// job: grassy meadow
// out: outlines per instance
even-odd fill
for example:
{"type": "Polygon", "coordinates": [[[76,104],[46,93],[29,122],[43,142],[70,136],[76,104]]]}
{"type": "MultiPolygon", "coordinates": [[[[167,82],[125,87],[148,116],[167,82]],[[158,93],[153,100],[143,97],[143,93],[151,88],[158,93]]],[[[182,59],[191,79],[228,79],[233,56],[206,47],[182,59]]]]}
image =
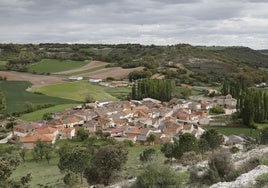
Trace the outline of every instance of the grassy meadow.
{"type": "Polygon", "coordinates": [[[204,128],[209,130],[210,129],[214,129],[223,134],[227,136],[232,135],[242,135],[249,136],[254,138],[258,138],[260,134],[260,130],[258,129],[252,129],[247,127],[241,126],[232,126],[234,127],[228,126],[201,126],[204,128]]]}
{"type": "Polygon", "coordinates": [[[2,90],[5,95],[6,99],[7,107],[6,111],[9,113],[22,111],[25,110],[25,102],[30,102],[35,105],[54,104],[52,105],[65,104],[73,104],[78,102],[71,99],[69,99],[69,100],[56,97],[53,97],[40,94],[32,93],[25,90],[30,87],[31,87],[31,83],[23,81],[0,81],[0,90],[2,90]]]}
{"type": "MultiPolygon", "coordinates": [[[[46,160],[41,161],[37,161],[33,160],[31,149],[26,152],[25,162],[22,162],[18,168],[14,171],[11,177],[17,179],[22,176],[26,175],[27,173],[31,173],[32,179],[30,183],[30,187],[50,186],[53,187],[65,187],[62,179],[64,175],[60,171],[57,166],[59,158],[55,151],[53,154],[53,156],[49,164],[48,164],[46,160]]],[[[155,162],[159,164],[163,164],[166,159],[160,150],[161,146],[159,144],[154,146],[140,146],[128,147],[128,159],[123,171],[122,172],[122,177],[134,177],[141,173],[143,169],[143,165],[140,161],[139,156],[145,149],[152,148],[156,150],[157,156],[155,162]]],[[[73,145],[82,145],[85,143],[72,140],[67,142],[73,145]]],[[[59,146],[67,140],[60,140],[56,142],[56,146],[59,146]]],[[[84,178],[84,183],[82,187],[87,187],[86,181],[84,178]]],[[[82,185],[78,184],[79,188],[82,185]]]]}
{"type": "Polygon", "coordinates": [[[131,88],[127,87],[116,87],[114,88],[106,88],[105,91],[106,92],[119,99],[125,99],[131,92],[131,88]]]}
{"type": "Polygon", "coordinates": [[[71,82],[60,84],[46,86],[33,89],[36,91],[44,94],[50,96],[73,100],[82,102],[84,101],[86,97],[90,95],[92,97],[96,100],[100,101],[109,100],[116,100],[118,99],[105,91],[106,87],[100,86],[96,84],[90,83],[87,81],[73,81],[75,82],[71,82]]]}
{"type": "Polygon", "coordinates": [[[58,72],[65,71],[77,68],[84,66],[88,64],[88,62],[80,61],[65,60],[49,59],[44,59],[39,62],[34,64],[33,64],[29,67],[28,68],[28,72],[44,73],[53,73],[58,72]]]}

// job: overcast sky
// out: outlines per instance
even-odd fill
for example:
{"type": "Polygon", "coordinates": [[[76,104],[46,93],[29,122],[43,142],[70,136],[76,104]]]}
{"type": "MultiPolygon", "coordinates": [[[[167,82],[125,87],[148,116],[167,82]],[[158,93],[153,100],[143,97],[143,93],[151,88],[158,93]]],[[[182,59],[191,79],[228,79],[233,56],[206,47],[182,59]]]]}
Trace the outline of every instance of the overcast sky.
{"type": "Polygon", "coordinates": [[[107,44],[130,43],[153,44],[160,45],[186,43],[194,45],[247,46],[256,49],[268,49],[268,0],[0,0],[0,43],[41,43],[49,42],[72,43],[103,43],[107,44]]]}

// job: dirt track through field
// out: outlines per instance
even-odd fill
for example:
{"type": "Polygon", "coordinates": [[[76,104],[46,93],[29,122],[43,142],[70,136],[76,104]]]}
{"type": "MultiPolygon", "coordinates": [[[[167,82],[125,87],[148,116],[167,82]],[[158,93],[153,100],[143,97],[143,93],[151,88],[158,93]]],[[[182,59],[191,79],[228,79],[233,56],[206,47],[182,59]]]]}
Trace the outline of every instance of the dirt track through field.
{"type": "Polygon", "coordinates": [[[105,65],[109,64],[108,63],[99,61],[92,61],[86,65],[82,67],[66,71],[59,72],[53,73],[56,74],[69,74],[82,71],[98,67],[105,65]]]}
{"type": "Polygon", "coordinates": [[[9,80],[13,80],[24,81],[28,81],[32,83],[34,87],[39,87],[48,85],[61,83],[65,82],[64,79],[64,78],[48,75],[50,76],[41,75],[37,75],[28,73],[11,71],[0,71],[0,76],[8,78],[6,79],[9,80]]]}

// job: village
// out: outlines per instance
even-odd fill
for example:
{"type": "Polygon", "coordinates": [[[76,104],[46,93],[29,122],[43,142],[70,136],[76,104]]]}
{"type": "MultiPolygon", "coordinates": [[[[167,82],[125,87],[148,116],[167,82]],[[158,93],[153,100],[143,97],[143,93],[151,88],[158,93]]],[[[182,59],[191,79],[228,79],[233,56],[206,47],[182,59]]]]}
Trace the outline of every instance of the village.
{"type": "Polygon", "coordinates": [[[13,128],[13,139],[17,140],[22,143],[25,148],[33,148],[38,140],[45,142],[54,144],[57,139],[71,139],[75,137],[78,129],[83,129],[93,136],[96,132],[100,132],[119,141],[130,140],[138,144],[144,145],[149,144],[148,139],[150,135],[154,135],[154,139],[153,144],[162,144],[166,142],[173,142],[173,137],[185,133],[193,133],[198,139],[205,130],[201,127],[204,125],[209,125],[226,126],[230,123],[223,119],[213,119],[213,117],[230,115],[236,111],[235,107],[237,102],[230,94],[226,96],[220,96],[212,98],[204,97],[197,98],[197,101],[173,98],[168,102],[163,102],[150,98],[145,98],[140,101],[135,100],[125,101],[111,101],[88,103],[84,105],[80,105],[64,111],[52,114],[50,120],[42,120],[33,122],[19,121],[13,128]],[[209,110],[218,105],[225,109],[225,114],[215,115],[210,115],[209,110]]]}

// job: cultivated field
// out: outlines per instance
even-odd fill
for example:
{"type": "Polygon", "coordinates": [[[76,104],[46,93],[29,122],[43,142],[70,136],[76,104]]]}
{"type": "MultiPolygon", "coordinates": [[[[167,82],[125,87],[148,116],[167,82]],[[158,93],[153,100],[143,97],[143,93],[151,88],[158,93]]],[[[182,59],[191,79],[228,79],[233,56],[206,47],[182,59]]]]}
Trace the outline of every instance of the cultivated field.
{"type": "Polygon", "coordinates": [[[11,113],[12,112],[17,112],[22,111],[26,109],[25,104],[25,102],[30,102],[35,105],[54,104],[52,105],[77,103],[77,101],[73,101],[72,99],[68,100],[60,98],[37,94],[26,91],[27,88],[31,87],[31,83],[27,82],[17,81],[0,81],[0,88],[4,93],[6,98],[7,108],[7,112],[11,113]]]}
{"type": "Polygon", "coordinates": [[[60,83],[62,83],[64,82],[64,78],[59,77],[55,76],[37,75],[28,73],[11,71],[0,71],[0,76],[5,77],[9,80],[14,81],[14,80],[21,81],[28,81],[32,83],[34,87],[38,87],[43,86],[60,83]]]}
{"type": "Polygon", "coordinates": [[[145,67],[140,67],[128,69],[124,69],[120,67],[113,67],[111,68],[107,68],[100,70],[84,74],[81,74],[85,77],[95,78],[106,79],[108,77],[112,77],[116,79],[122,79],[127,77],[130,72],[137,70],[143,70],[144,68],[145,67]]]}
{"type": "Polygon", "coordinates": [[[78,105],[79,104],[61,104],[63,105],[58,105],[51,107],[39,110],[29,113],[22,115],[20,118],[27,121],[33,121],[40,120],[42,119],[44,114],[49,113],[54,113],[59,112],[78,105]]]}
{"type": "Polygon", "coordinates": [[[100,101],[107,100],[117,100],[117,98],[111,95],[105,91],[106,87],[98,86],[100,85],[90,83],[87,81],[77,81],[73,82],[68,82],[60,84],[46,86],[38,88],[33,88],[33,90],[44,94],[49,96],[58,97],[66,99],[69,99],[83,102],[87,96],[91,96],[96,100],[102,100],[100,101]]]}
{"type": "Polygon", "coordinates": [[[75,74],[80,74],[78,73],[93,69],[98,67],[102,67],[108,64],[109,63],[98,61],[91,61],[91,62],[87,64],[84,66],[70,70],[58,72],[55,72],[55,74],[61,74],[65,75],[68,74],[66,75],[75,74]]]}
{"type": "Polygon", "coordinates": [[[28,72],[45,73],[53,73],[63,71],[72,70],[77,68],[82,67],[88,64],[88,62],[82,61],[63,60],[51,59],[44,59],[39,62],[34,64],[33,64],[29,67],[28,68],[28,72]]]}

